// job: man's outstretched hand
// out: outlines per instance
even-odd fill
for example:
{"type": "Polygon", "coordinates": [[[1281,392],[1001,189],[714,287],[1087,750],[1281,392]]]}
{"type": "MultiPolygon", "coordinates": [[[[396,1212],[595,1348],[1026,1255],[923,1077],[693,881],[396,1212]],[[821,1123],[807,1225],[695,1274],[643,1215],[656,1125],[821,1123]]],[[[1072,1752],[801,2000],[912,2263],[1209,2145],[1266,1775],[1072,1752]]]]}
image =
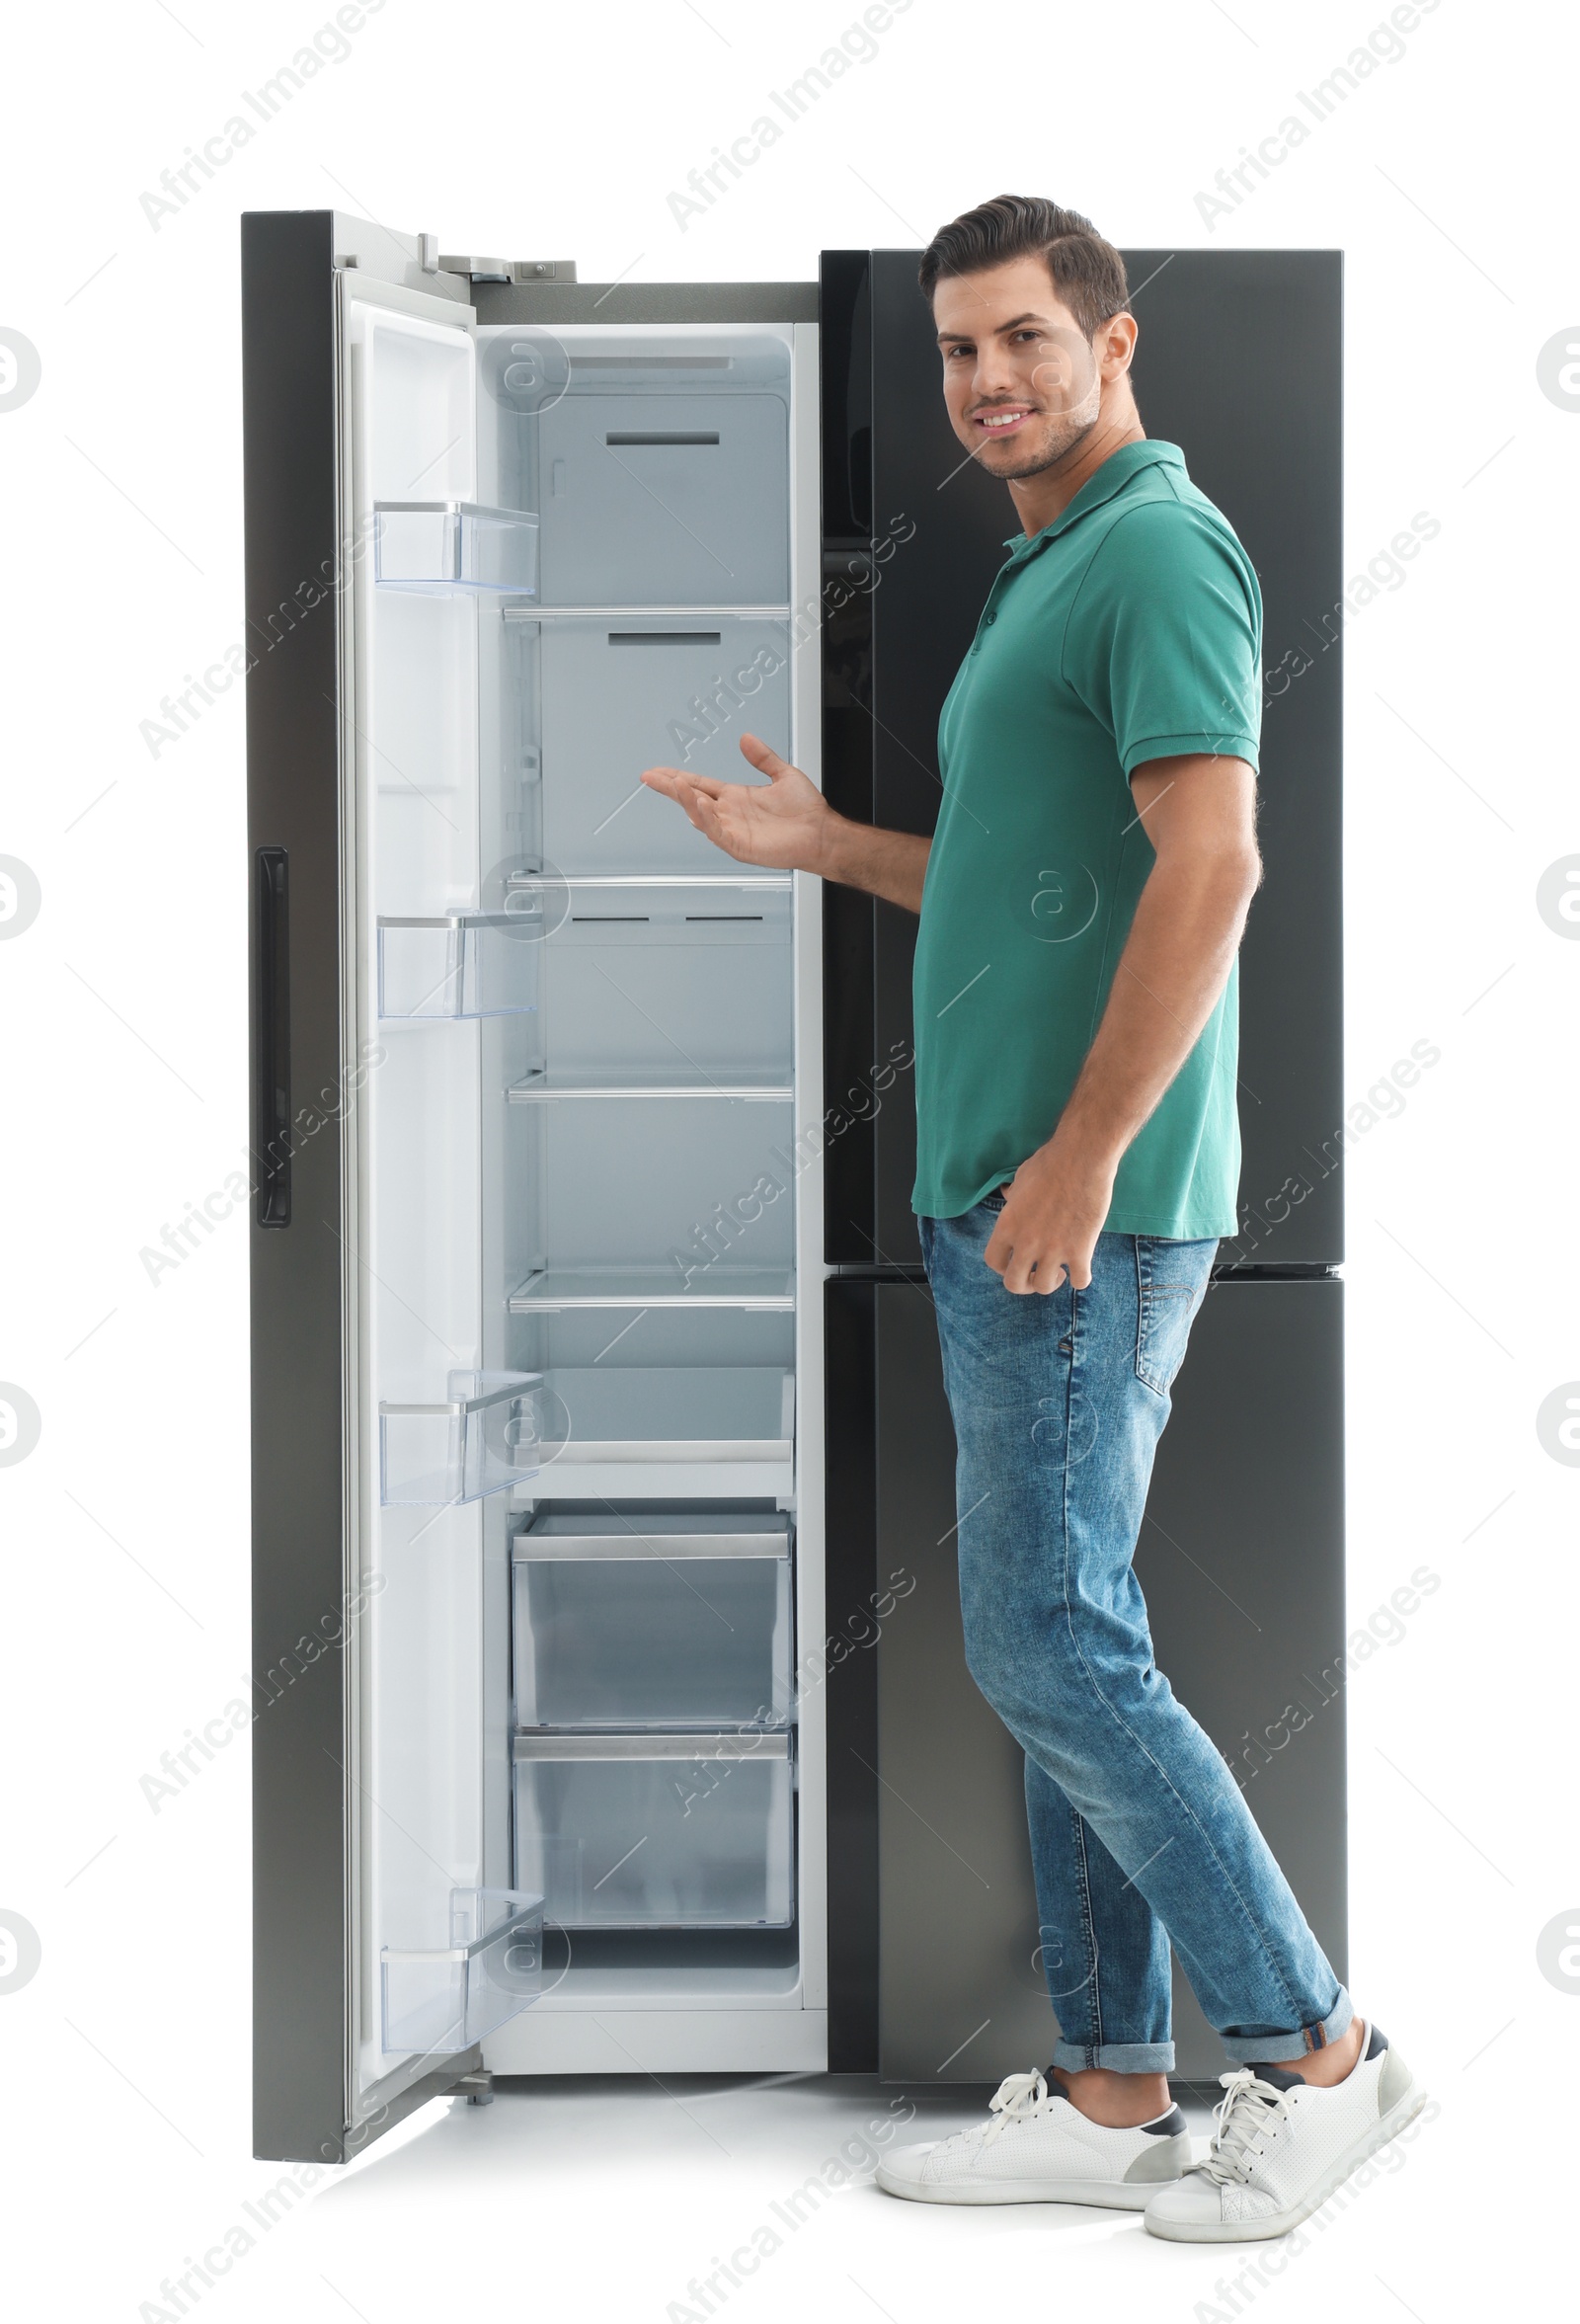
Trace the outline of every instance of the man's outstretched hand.
{"type": "Polygon", "coordinates": [[[693,825],[726,854],[739,861],[769,868],[828,873],[834,831],[842,822],[807,775],[783,760],[756,735],[743,734],[739,747],[749,762],[769,779],[763,784],[728,783],[672,766],[649,767],[640,778],[646,785],[677,802],[693,825]]]}

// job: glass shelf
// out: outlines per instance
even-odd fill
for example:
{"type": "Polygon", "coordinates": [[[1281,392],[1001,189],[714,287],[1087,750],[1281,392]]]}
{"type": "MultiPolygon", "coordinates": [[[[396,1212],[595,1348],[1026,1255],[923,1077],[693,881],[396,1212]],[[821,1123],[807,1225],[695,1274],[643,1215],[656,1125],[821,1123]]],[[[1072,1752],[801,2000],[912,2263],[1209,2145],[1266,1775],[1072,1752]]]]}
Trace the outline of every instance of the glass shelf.
{"type": "Polygon", "coordinates": [[[588,1269],[550,1267],[528,1276],[508,1301],[511,1314],[521,1315],[589,1309],[669,1309],[685,1311],[718,1308],[754,1312],[793,1312],[795,1304],[794,1274],[781,1268],[723,1263],[699,1267],[694,1284],[682,1284],[673,1267],[588,1269]]]}
{"type": "Polygon", "coordinates": [[[543,1898],[539,1893],[511,1889],[456,1889],[451,1897],[449,1946],[432,1949],[384,1948],[381,1953],[381,2039],[384,2053],[450,2054],[465,2050],[537,1999],[541,1988],[543,1898]]]}
{"type": "Polygon", "coordinates": [[[446,1400],[438,1402],[379,1402],[381,1500],[384,1506],[443,1507],[476,1501],[536,1477],[543,1455],[539,1440],[543,1419],[540,1374],[454,1369],[447,1375],[446,1400]]]}
{"type": "Polygon", "coordinates": [[[788,1464],[793,1457],[794,1374],[778,1366],[636,1366],[555,1367],[542,1373],[545,1424],[562,1432],[537,1446],[540,1462],[560,1465],[556,1490],[566,1495],[579,1489],[566,1479],[578,1468],[605,1465],[788,1464]]]}
{"type": "Polygon", "coordinates": [[[514,1741],[516,1878],[542,1887],[546,1918],[564,1928],[751,1927],[788,1925],[793,1917],[794,1764],[789,1733],[769,1730],[723,1733],[516,1734],[514,1741]]]}
{"type": "Polygon", "coordinates": [[[509,912],[498,915],[457,913],[432,918],[379,918],[378,924],[379,1016],[383,1019],[446,1020],[531,1012],[537,1008],[540,917],[509,912]]]}
{"type": "Polygon", "coordinates": [[[628,1074],[589,1071],[535,1071],[507,1090],[512,1104],[529,1104],[563,1099],[672,1098],[725,1099],[745,1102],[786,1104],[793,1102],[794,1088],[788,1083],[766,1083],[750,1066],[737,1068],[717,1067],[706,1081],[681,1080],[641,1068],[628,1074]]]}
{"type": "Polygon", "coordinates": [[[489,594],[536,597],[538,586],[538,519],[526,513],[448,501],[375,504],[375,580],[381,588],[438,596],[489,594]]]}

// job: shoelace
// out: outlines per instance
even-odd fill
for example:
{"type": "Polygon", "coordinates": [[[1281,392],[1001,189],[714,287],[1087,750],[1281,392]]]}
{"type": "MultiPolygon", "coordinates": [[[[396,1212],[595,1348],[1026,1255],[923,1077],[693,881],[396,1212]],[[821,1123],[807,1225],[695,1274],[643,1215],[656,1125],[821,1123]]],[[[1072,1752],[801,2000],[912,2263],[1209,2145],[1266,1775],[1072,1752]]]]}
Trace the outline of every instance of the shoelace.
{"type": "Polygon", "coordinates": [[[1034,2071],[1010,2075],[1001,2084],[989,2104],[991,2119],[988,2124],[955,2133],[941,2144],[953,2149],[964,2150],[980,2146],[985,2150],[1007,2126],[1031,2122],[1064,2098],[1062,2093],[1049,2094],[1044,2073],[1034,2071]]]}
{"type": "Polygon", "coordinates": [[[1226,2096],[1214,2110],[1215,2128],[1208,2158],[1194,2168],[1218,2184],[1248,2184],[1251,2163],[1264,2132],[1286,2118],[1288,2094],[1261,2080],[1249,2066],[1219,2077],[1226,2096]]]}

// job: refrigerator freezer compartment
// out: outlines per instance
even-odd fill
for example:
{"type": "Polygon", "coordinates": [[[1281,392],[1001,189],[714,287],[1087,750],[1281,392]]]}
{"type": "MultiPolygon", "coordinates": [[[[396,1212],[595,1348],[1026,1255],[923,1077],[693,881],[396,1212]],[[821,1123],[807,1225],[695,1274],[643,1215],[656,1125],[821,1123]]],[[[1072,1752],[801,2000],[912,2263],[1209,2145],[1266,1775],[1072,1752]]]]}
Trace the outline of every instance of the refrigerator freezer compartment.
{"type": "Polygon", "coordinates": [[[543,1373],[545,1430],[557,1425],[559,1437],[546,1435],[537,1448],[542,1464],[556,1463],[561,1492],[575,1489],[564,1480],[580,1467],[593,1464],[788,1463],[793,1453],[794,1374],[771,1366],[661,1366],[550,1368],[543,1373]]]}
{"type": "Polygon", "coordinates": [[[661,1727],[692,1730],[786,1723],[792,1710],[791,1542],[786,1517],[679,1510],[613,1517],[544,1516],[515,1536],[513,1557],[514,1686],[517,1726],[552,1729],[661,1727]]]}
{"type": "Polygon", "coordinates": [[[384,1948],[381,1953],[381,2038],[384,2053],[448,2054],[465,2050],[537,1999],[541,1988],[543,1900],[541,1894],[511,1889],[471,1889],[452,1892],[449,1946],[431,1949],[384,1948]]]}
{"type": "Polygon", "coordinates": [[[538,519],[530,514],[455,501],[375,504],[375,580],[380,587],[414,593],[446,596],[493,593],[536,597],[538,585],[538,519]]]}
{"type": "Polygon", "coordinates": [[[566,1928],[786,1927],[794,1916],[794,1772],[790,1736],[783,1731],[728,1733],[515,1735],[515,1877],[544,1893],[544,1920],[566,1928]]]}
{"type": "Polygon", "coordinates": [[[669,873],[705,881],[721,864],[720,854],[674,804],[639,781],[645,768],[663,764],[736,783],[762,781],[739,751],[740,737],[750,730],[786,758],[791,751],[790,632],[785,619],[715,612],[666,619],[663,615],[544,616],[516,607],[506,627],[516,629],[518,617],[538,639],[543,845],[547,859],[567,875],[669,873]]]}
{"type": "Polygon", "coordinates": [[[783,605],[789,598],[789,432],[786,393],[697,393],[694,382],[671,394],[621,392],[617,373],[608,390],[579,383],[537,418],[545,601],[564,606],[672,605],[783,605]]]}
{"type": "Polygon", "coordinates": [[[672,1309],[686,1312],[707,1308],[789,1313],[795,1309],[794,1275],[785,1268],[719,1265],[701,1271],[688,1283],[681,1280],[673,1268],[548,1268],[530,1275],[510,1298],[509,1309],[514,1315],[548,1314],[579,1309],[636,1310],[672,1309]]]}
{"type": "Polygon", "coordinates": [[[452,914],[434,918],[380,918],[378,924],[379,1016],[383,1019],[452,1019],[531,1012],[537,1008],[541,952],[531,926],[509,912],[495,915],[452,914]]]}
{"type": "Polygon", "coordinates": [[[432,1402],[379,1402],[381,1502],[387,1506],[441,1507],[480,1500],[537,1476],[544,1455],[540,1443],[545,1414],[539,1374],[457,1370],[448,1373],[444,1400],[432,1402]]]}

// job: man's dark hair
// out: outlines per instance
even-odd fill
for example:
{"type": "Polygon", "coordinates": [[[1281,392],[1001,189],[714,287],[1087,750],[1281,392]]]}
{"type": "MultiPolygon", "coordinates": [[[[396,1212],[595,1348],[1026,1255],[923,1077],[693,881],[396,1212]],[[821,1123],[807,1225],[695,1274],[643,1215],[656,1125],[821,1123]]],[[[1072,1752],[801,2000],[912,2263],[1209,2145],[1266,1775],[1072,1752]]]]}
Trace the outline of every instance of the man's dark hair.
{"type": "Polygon", "coordinates": [[[1043,199],[1004,195],[980,205],[940,228],[925,252],[917,275],[921,290],[930,299],[938,280],[974,273],[1027,255],[1040,255],[1046,262],[1056,290],[1089,343],[1103,324],[1129,306],[1128,282],[1121,253],[1099,235],[1087,217],[1043,199]]]}

